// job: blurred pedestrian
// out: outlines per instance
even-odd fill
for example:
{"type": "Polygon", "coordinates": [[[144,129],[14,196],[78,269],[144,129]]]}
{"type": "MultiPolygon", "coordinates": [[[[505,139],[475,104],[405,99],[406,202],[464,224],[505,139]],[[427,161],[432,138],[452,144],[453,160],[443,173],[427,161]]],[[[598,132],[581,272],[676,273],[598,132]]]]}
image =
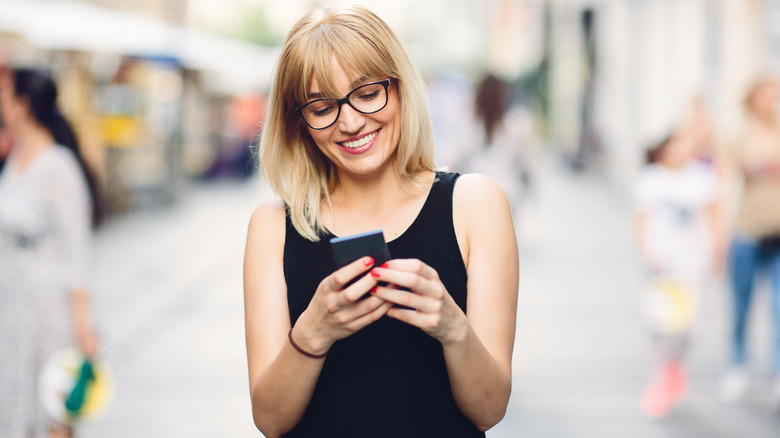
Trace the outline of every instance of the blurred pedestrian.
{"type": "Polygon", "coordinates": [[[481,437],[505,415],[510,391],[518,280],[517,247],[507,197],[496,183],[486,177],[437,171],[433,163],[434,145],[423,82],[395,34],[380,18],[361,6],[325,8],[308,13],[292,28],[281,51],[260,147],[262,172],[282,201],[265,202],[255,210],[250,221],[245,258],[245,311],[251,397],[255,424],[266,436],[313,437],[481,437]],[[368,255],[336,270],[328,239],[381,228],[393,259],[377,267],[368,255]]]}
{"type": "Polygon", "coordinates": [[[4,123],[13,138],[13,146],[4,170],[0,176],[0,333],[0,436],[7,438],[72,436],[72,428],[49,417],[39,401],[37,384],[39,371],[43,363],[54,352],[75,344],[87,358],[96,355],[97,343],[91,319],[86,288],[90,226],[96,224],[100,215],[94,183],[80,156],[75,135],[57,108],[57,92],[54,82],[42,72],[21,69],[12,71],[10,78],[0,88],[0,106],[4,123]]]}
{"type": "Polygon", "coordinates": [[[510,105],[512,90],[507,82],[489,73],[477,84],[471,115],[460,122],[462,127],[458,134],[458,145],[455,150],[453,169],[461,172],[485,174],[498,182],[507,194],[513,209],[518,207],[531,182],[528,146],[525,142],[529,125],[528,115],[517,105],[510,105]]]}
{"type": "Polygon", "coordinates": [[[687,378],[684,365],[685,354],[689,348],[699,295],[716,264],[718,235],[717,180],[714,171],[708,166],[695,159],[696,143],[689,131],[680,129],[648,152],[648,163],[641,171],[635,184],[634,228],[639,251],[648,276],[647,289],[642,299],[642,310],[653,336],[654,348],[653,378],[642,394],[640,404],[642,412],[649,417],[662,417],[684,398],[687,388],[687,378]]]}
{"type": "Polygon", "coordinates": [[[732,175],[737,175],[741,185],[741,193],[730,251],[729,264],[733,314],[731,336],[732,357],[730,370],[721,382],[719,390],[723,401],[733,401],[739,399],[746,391],[749,383],[747,367],[748,358],[746,340],[749,311],[756,282],[765,268],[770,278],[771,297],[770,302],[773,325],[771,337],[773,348],[770,371],[774,378],[772,398],[775,409],[780,410],[780,123],[777,118],[778,84],[775,78],[768,76],[758,79],[745,97],[746,123],[744,131],[726,154],[727,167],[732,175]]]}

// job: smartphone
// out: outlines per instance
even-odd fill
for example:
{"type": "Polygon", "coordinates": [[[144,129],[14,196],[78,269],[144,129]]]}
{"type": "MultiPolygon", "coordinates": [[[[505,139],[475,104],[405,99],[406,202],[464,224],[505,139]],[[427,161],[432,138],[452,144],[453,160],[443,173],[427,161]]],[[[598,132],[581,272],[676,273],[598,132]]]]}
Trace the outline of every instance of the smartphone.
{"type": "MultiPolygon", "coordinates": [[[[388,247],[384,239],[382,230],[374,230],[368,232],[356,234],[344,237],[338,237],[330,240],[332,250],[337,269],[358,259],[365,256],[371,256],[374,260],[374,266],[379,266],[391,259],[388,247]]],[[[347,283],[346,287],[358,280],[359,276],[347,283]]],[[[386,286],[387,282],[379,282],[379,286],[386,286]]],[[[394,307],[409,309],[408,307],[396,305],[394,307]]],[[[410,290],[406,288],[401,288],[404,290],[410,290]]]]}
{"type": "Polygon", "coordinates": [[[390,253],[384,238],[382,230],[374,230],[366,232],[342,237],[331,238],[330,242],[336,267],[338,269],[348,264],[365,256],[371,256],[374,260],[374,266],[379,266],[390,259],[390,253]]]}

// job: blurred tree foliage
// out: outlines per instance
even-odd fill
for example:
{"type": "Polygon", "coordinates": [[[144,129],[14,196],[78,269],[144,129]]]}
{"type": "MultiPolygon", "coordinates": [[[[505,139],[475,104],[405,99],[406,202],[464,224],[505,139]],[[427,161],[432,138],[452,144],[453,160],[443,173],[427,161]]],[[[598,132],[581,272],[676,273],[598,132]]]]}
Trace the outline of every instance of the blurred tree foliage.
{"type": "Polygon", "coordinates": [[[234,28],[222,29],[216,30],[221,34],[262,46],[277,46],[281,45],[285,35],[279,35],[274,33],[268,23],[268,18],[263,7],[259,5],[244,5],[244,11],[240,14],[241,18],[238,25],[234,28]]]}

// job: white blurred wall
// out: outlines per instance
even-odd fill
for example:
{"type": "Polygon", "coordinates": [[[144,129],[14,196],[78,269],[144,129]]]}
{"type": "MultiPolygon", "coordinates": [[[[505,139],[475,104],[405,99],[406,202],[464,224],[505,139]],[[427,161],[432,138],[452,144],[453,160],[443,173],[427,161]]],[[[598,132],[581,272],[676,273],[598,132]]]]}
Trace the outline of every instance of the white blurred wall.
{"type": "Polygon", "coordinates": [[[645,148],[665,135],[679,122],[691,100],[697,96],[704,99],[721,140],[731,138],[739,128],[742,111],[740,102],[746,86],[758,72],[771,66],[780,55],[776,53],[780,39],[780,8],[775,0],[549,0],[552,9],[551,88],[551,124],[553,144],[565,151],[577,149],[581,128],[581,111],[586,75],[581,15],[588,8],[595,13],[596,67],[593,72],[594,86],[593,125],[603,152],[603,171],[614,181],[625,188],[640,165],[645,148]]]}

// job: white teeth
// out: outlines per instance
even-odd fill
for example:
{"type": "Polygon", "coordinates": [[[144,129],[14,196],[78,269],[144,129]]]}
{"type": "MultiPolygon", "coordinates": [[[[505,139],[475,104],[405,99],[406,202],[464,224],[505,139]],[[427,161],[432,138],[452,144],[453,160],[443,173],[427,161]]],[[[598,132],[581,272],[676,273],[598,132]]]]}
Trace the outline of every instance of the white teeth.
{"type": "Polygon", "coordinates": [[[377,134],[377,132],[374,132],[359,139],[355,141],[346,142],[342,142],[343,146],[350,149],[357,148],[363,146],[372,140],[377,134]]]}

